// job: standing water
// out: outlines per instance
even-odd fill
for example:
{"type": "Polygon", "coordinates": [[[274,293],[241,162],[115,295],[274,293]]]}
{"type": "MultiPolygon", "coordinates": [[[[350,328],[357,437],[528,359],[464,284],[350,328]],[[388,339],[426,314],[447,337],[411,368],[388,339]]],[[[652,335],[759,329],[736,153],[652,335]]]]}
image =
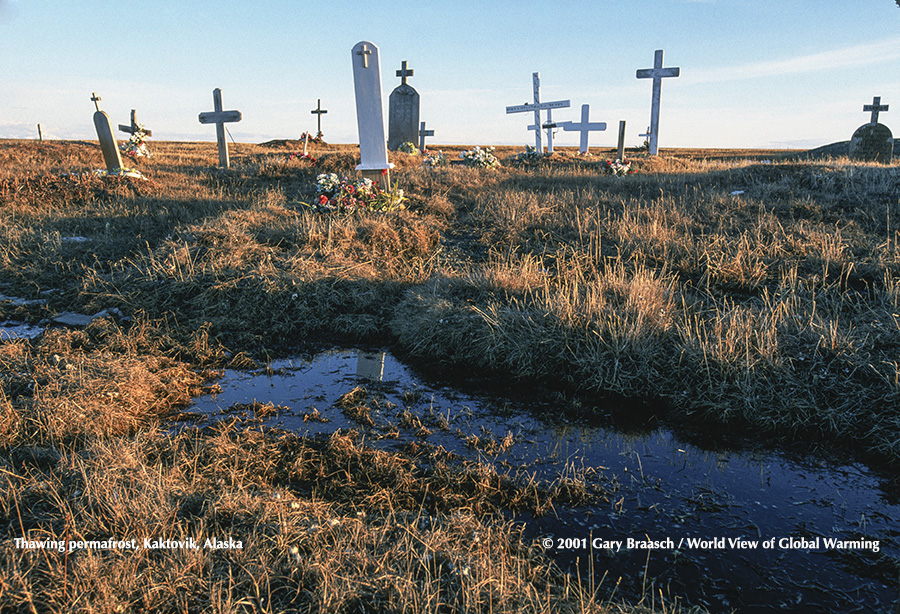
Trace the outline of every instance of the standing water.
{"type": "Polygon", "coordinates": [[[340,397],[360,386],[384,396],[366,419],[372,432],[398,432],[399,438],[368,437],[370,445],[388,448],[423,439],[471,459],[492,463],[500,472],[512,468],[548,480],[575,470],[601,483],[608,495],[602,502],[581,508],[556,508],[555,514],[537,518],[519,518],[527,523],[525,535],[539,542],[563,569],[602,581],[601,589],[627,600],[662,593],[668,602],[678,596],[683,604],[703,606],[710,611],[770,612],[793,611],[842,612],[893,612],[898,603],[900,569],[900,509],[896,484],[891,488],[863,465],[793,458],[776,451],[713,450],[685,441],[662,426],[630,434],[561,417],[577,413],[549,402],[521,401],[509,396],[461,390],[421,376],[389,354],[336,349],[308,358],[276,361],[260,372],[227,371],[219,382],[221,393],[197,399],[191,410],[207,421],[245,410],[253,401],[277,406],[275,414],[262,420],[266,425],[309,435],[362,426],[334,406],[340,397]],[[411,413],[421,419],[416,424],[442,425],[435,429],[402,428],[411,413]]]}

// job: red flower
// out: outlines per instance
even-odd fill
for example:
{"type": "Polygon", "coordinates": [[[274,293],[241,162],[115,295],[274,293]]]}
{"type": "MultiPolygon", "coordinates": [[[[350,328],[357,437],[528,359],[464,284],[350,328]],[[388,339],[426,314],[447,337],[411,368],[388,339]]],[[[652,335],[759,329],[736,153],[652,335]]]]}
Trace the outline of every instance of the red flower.
{"type": "Polygon", "coordinates": [[[381,171],[381,175],[384,176],[386,176],[388,174],[388,170],[386,169],[382,169],[381,171]]]}
{"type": "Polygon", "coordinates": [[[329,198],[325,195],[320,195],[318,200],[319,204],[323,205],[327,205],[329,198]]]}

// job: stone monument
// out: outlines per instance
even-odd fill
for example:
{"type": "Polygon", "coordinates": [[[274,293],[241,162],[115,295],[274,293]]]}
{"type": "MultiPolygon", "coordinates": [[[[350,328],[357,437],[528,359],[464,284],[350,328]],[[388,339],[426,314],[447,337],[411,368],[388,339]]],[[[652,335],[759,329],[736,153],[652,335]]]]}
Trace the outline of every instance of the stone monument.
{"type": "Polygon", "coordinates": [[[849,156],[852,160],[876,162],[884,164],[890,164],[892,160],[893,148],[893,138],[890,129],[885,125],[878,123],[878,116],[880,111],[888,111],[890,105],[880,105],[881,97],[874,97],[872,105],[864,105],[863,111],[871,112],[870,122],[860,127],[854,132],[849,145],[849,156]]]}
{"type": "Polygon", "coordinates": [[[93,116],[93,120],[108,173],[113,174],[121,172],[123,166],[119,150],[108,115],[100,109],[99,102],[101,99],[96,93],[92,93],[91,101],[95,103],[96,110],[93,116]]]}
{"type": "Polygon", "coordinates": [[[365,177],[379,181],[384,190],[390,190],[390,182],[389,171],[394,165],[388,162],[384,126],[379,51],[377,46],[368,41],[361,41],[354,46],[351,51],[360,153],[360,164],[356,167],[365,177]]]}
{"type": "Polygon", "coordinates": [[[397,77],[401,77],[401,84],[392,91],[389,98],[389,118],[388,149],[395,151],[404,143],[408,142],[413,144],[418,143],[420,99],[418,92],[407,83],[407,78],[414,75],[414,70],[407,68],[407,61],[403,60],[401,69],[396,72],[397,77]]]}

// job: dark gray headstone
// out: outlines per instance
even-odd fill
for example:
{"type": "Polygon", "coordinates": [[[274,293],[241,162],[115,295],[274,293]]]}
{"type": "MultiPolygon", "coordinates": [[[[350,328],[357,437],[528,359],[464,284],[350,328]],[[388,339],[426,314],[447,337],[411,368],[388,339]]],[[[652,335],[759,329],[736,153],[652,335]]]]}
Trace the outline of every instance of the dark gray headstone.
{"type": "Polygon", "coordinates": [[[395,151],[405,142],[417,143],[419,139],[419,119],[420,97],[416,90],[407,84],[401,84],[394,89],[389,98],[389,121],[388,150],[395,151]]]}
{"type": "Polygon", "coordinates": [[[862,126],[854,132],[849,145],[849,157],[854,160],[878,162],[884,164],[888,164],[892,161],[893,145],[893,138],[890,129],[880,123],[870,123],[862,126]]]}

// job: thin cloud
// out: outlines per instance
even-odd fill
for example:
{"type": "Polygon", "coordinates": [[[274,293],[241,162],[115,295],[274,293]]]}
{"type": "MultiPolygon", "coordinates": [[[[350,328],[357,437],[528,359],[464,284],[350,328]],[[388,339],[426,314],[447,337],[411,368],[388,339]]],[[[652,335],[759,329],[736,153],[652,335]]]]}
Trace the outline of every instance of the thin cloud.
{"type": "Polygon", "coordinates": [[[852,46],[780,60],[766,61],[738,66],[693,70],[688,69],[684,71],[684,80],[693,83],[708,83],[797,74],[876,64],[888,61],[900,59],[900,39],[895,38],[871,43],[852,46]]]}

